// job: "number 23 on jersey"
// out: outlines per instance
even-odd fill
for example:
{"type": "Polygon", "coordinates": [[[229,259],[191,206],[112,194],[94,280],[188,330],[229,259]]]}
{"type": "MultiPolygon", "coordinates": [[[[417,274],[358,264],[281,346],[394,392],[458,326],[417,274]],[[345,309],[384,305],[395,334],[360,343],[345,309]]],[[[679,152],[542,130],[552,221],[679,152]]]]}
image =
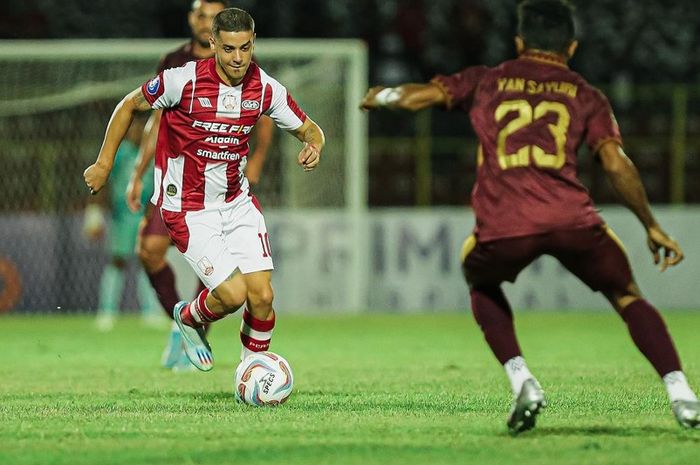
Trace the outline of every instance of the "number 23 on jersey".
{"type": "Polygon", "coordinates": [[[566,158],[565,147],[570,120],[570,114],[566,106],[560,102],[550,101],[542,101],[533,107],[527,100],[520,99],[504,101],[495,110],[495,122],[500,122],[504,117],[512,112],[516,112],[517,116],[507,123],[499,132],[497,138],[497,155],[500,169],[506,169],[529,166],[532,161],[539,168],[559,169],[564,165],[566,158]],[[556,154],[546,153],[544,149],[536,145],[526,145],[519,148],[513,153],[506,153],[506,142],[508,137],[517,131],[525,129],[534,122],[552,112],[558,116],[555,124],[548,124],[548,128],[555,142],[556,154]]]}

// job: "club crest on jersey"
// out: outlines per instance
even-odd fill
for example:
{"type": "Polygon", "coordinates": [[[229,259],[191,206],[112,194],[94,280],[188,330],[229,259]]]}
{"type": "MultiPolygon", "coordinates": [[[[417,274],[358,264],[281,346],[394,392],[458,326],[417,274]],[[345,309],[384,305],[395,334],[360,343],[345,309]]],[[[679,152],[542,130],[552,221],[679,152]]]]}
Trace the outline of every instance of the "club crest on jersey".
{"type": "Polygon", "coordinates": [[[169,184],[166,188],[166,194],[169,196],[175,196],[177,193],[177,187],[173,184],[169,184]]]}
{"type": "Polygon", "coordinates": [[[235,96],[231,95],[232,94],[228,94],[223,97],[223,101],[222,102],[225,109],[232,111],[236,108],[237,104],[237,100],[236,100],[235,96]]]}
{"type": "Polygon", "coordinates": [[[205,276],[209,276],[214,273],[214,268],[212,264],[209,259],[205,256],[197,262],[197,265],[202,272],[205,276]]]}
{"type": "Polygon", "coordinates": [[[257,110],[260,108],[260,104],[258,101],[252,100],[243,100],[241,104],[242,109],[247,110],[257,110]]]}
{"type": "Polygon", "coordinates": [[[150,81],[149,81],[146,87],[148,94],[154,96],[158,91],[160,87],[160,76],[157,76],[150,81]]]}

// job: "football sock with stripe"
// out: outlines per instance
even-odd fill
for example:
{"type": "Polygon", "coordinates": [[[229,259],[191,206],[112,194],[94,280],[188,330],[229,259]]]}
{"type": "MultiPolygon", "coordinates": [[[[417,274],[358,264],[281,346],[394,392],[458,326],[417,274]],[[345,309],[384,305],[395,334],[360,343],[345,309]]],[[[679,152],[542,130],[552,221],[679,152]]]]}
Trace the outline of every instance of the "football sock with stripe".
{"type": "Polygon", "coordinates": [[[240,330],[240,337],[242,345],[241,360],[253,353],[268,350],[270,345],[272,334],[275,324],[275,313],[272,311],[268,320],[260,320],[256,318],[245,308],[243,314],[240,330]]]}
{"type": "Polygon", "coordinates": [[[224,318],[226,314],[219,315],[210,311],[206,304],[206,299],[210,291],[205,288],[193,301],[182,308],[180,312],[180,316],[184,324],[193,327],[201,327],[224,318]]]}

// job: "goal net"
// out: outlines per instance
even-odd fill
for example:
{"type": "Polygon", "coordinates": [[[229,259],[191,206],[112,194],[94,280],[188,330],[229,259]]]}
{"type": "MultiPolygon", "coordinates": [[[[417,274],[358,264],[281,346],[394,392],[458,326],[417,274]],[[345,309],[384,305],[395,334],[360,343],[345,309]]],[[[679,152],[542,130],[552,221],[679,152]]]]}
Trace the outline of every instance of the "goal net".
{"type": "MultiPolygon", "coordinates": [[[[0,68],[2,72],[0,91],[0,164],[2,171],[0,193],[0,310],[34,311],[87,311],[95,308],[101,268],[108,258],[103,247],[82,237],[82,218],[87,199],[81,173],[96,158],[110,114],[120,98],[153,76],[159,57],[182,44],[182,40],[136,40],[0,41],[0,68]]],[[[259,40],[256,44],[256,58],[263,68],[287,87],[304,110],[323,127],[329,142],[323,154],[322,169],[306,174],[295,164],[300,143],[277,129],[263,175],[255,191],[266,210],[295,223],[294,216],[306,212],[312,216],[324,212],[342,216],[344,226],[350,225],[352,234],[362,235],[361,217],[366,208],[367,147],[366,118],[356,109],[367,84],[367,59],[364,44],[353,40],[259,40]]],[[[342,294],[349,308],[360,306],[362,258],[351,254],[345,262],[345,277],[325,284],[343,286],[342,294]]],[[[134,309],[139,305],[128,292],[122,307],[134,309]]],[[[285,286],[291,286],[295,279],[289,274],[285,286]]]]}

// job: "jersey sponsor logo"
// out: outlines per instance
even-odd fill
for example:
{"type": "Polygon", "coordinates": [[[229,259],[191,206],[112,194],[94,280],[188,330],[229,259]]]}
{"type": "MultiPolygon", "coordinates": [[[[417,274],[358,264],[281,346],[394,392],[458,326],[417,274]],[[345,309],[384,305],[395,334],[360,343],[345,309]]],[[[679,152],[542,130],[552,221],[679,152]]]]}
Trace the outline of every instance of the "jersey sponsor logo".
{"type": "Polygon", "coordinates": [[[208,136],[204,141],[208,143],[219,144],[231,144],[236,145],[240,144],[240,140],[236,137],[230,137],[212,136],[208,136]]]}
{"type": "Polygon", "coordinates": [[[177,193],[177,187],[173,184],[169,184],[166,188],[166,194],[169,196],[175,196],[177,193]]]}
{"type": "Polygon", "coordinates": [[[235,152],[230,152],[226,150],[218,152],[207,150],[202,149],[198,149],[196,153],[197,156],[209,158],[215,160],[233,161],[237,161],[241,158],[239,153],[235,152]]]}
{"type": "Polygon", "coordinates": [[[257,110],[260,108],[260,104],[258,101],[254,100],[243,100],[241,106],[244,110],[257,110]]]}
{"type": "Polygon", "coordinates": [[[197,263],[198,268],[200,269],[205,276],[209,276],[213,274],[214,270],[214,268],[212,264],[209,259],[205,256],[200,259],[197,263]]]}
{"type": "Polygon", "coordinates": [[[237,100],[234,95],[228,94],[223,97],[223,101],[222,102],[225,109],[233,111],[237,106],[237,100]]]}
{"type": "Polygon", "coordinates": [[[147,93],[152,96],[155,96],[158,91],[160,87],[160,76],[157,76],[150,81],[149,81],[146,87],[147,93]]]}
{"type": "Polygon", "coordinates": [[[195,120],[192,124],[192,128],[201,128],[207,131],[219,133],[228,133],[249,134],[254,126],[250,125],[234,125],[226,123],[201,121],[195,120]]]}
{"type": "Polygon", "coordinates": [[[198,97],[198,100],[200,104],[203,108],[212,108],[212,104],[208,97],[198,97]]]}

